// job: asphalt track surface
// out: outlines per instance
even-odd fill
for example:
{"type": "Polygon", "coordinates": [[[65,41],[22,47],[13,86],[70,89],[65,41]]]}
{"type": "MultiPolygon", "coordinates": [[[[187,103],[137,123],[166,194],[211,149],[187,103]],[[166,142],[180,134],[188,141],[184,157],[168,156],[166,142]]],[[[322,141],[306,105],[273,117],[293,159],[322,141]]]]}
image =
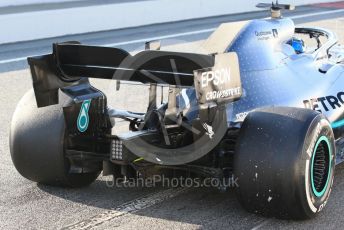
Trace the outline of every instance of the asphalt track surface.
{"type": "MultiPolygon", "coordinates": [[[[65,189],[46,186],[28,181],[19,175],[12,164],[8,144],[9,127],[11,118],[17,103],[27,90],[31,89],[31,78],[25,61],[21,60],[22,57],[49,52],[51,41],[80,40],[88,44],[100,45],[139,41],[119,46],[131,51],[144,46],[138,42],[143,38],[170,36],[174,34],[184,34],[191,31],[201,31],[216,27],[220,22],[265,17],[267,13],[251,13],[175,23],[91,34],[5,45],[0,46],[0,106],[0,208],[0,229],[59,229],[63,228],[74,229],[229,229],[341,229],[344,224],[344,166],[337,167],[334,188],[328,204],[325,209],[316,219],[305,221],[288,221],[266,218],[248,213],[241,208],[232,190],[222,192],[214,188],[182,188],[172,189],[159,187],[151,188],[110,188],[106,182],[112,178],[100,176],[90,187],[79,189],[65,189]]],[[[145,100],[137,106],[138,97],[147,93],[147,88],[135,86],[123,86],[122,90],[116,93],[114,83],[100,81],[93,81],[95,85],[108,93],[110,103],[120,108],[128,108],[133,110],[145,109],[145,100]]],[[[304,24],[324,27],[333,30],[338,33],[340,40],[344,45],[344,12],[336,12],[315,16],[299,17],[295,20],[297,24],[304,24]]],[[[197,42],[206,38],[210,32],[173,37],[163,44],[185,44],[174,46],[182,50],[192,42],[197,42]]],[[[292,15],[304,15],[322,12],[330,10],[316,7],[302,7],[292,15]]]]}

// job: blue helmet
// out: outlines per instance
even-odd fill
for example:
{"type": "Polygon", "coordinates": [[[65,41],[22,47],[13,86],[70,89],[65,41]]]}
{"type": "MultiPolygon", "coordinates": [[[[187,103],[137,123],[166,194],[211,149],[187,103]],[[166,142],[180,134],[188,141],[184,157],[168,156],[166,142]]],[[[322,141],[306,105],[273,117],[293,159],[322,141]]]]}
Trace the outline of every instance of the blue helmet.
{"type": "Polygon", "coordinates": [[[293,38],[286,43],[290,45],[293,47],[297,54],[304,53],[305,51],[305,44],[303,40],[301,39],[295,38],[293,38]]]}

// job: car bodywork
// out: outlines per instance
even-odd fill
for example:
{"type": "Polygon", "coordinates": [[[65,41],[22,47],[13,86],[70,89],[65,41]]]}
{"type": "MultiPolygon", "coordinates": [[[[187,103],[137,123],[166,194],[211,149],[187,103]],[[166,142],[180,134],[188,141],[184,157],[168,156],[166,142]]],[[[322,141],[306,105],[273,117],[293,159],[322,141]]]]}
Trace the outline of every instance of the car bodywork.
{"type": "Polygon", "coordinates": [[[337,42],[336,35],[330,31],[318,28],[296,28],[292,20],[282,17],[224,24],[203,44],[203,49],[198,53],[184,53],[158,50],[152,43],[147,43],[147,50],[132,55],[122,49],[87,46],[74,42],[54,44],[52,54],[29,58],[35,94],[38,107],[44,107],[58,103],[60,90],[74,100],[74,104],[63,109],[66,123],[66,154],[73,166],[70,170],[77,172],[86,172],[102,168],[105,174],[114,174],[113,165],[119,165],[122,169],[120,174],[126,174],[126,167],[131,166],[138,170],[146,168],[147,164],[172,169],[187,169],[201,174],[219,177],[231,174],[234,147],[238,131],[247,114],[254,109],[270,106],[283,106],[305,108],[316,110],[324,114],[331,123],[335,135],[337,148],[337,164],[343,161],[344,113],[344,50],[337,42]],[[135,81],[150,85],[149,105],[146,113],[139,113],[108,108],[106,95],[89,83],[87,78],[99,78],[120,81],[135,81]],[[287,42],[298,34],[306,35],[317,41],[317,47],[305,53],[297,53],[287,42]],[[120,118],[129,122],[130,132],[112,136],[113,118],[120,118]],[[168,101],[159,105],[156,102],[158,85],[169,87],[168,101]],[[103,164],[93,165],[95,161],[103,164]]]}

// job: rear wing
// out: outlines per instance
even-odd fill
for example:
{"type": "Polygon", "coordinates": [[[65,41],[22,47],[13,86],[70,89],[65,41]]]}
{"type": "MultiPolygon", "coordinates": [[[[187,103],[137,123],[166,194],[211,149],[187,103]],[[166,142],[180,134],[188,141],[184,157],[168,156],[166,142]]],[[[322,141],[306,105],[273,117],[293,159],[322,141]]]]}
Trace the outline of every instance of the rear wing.
{"type": "MultiPolygon", "coordinates": [[[[95,78],[132,81],[147,83],[174,85],[185,87],[190,87],[194,85],[195,81],[194,70],[208,69],[214,67],[216,58],[212,55],[152,50],[147,50],[140,52],[135,55],[130,54],[124,50],[116,48],[87,46],[76,43],[63,43],[61,44],[53,44],[53,50],[52,54],[41,56],[28,58],[31,71],[36,99],[38,107],[46,106],[58,103],[58,90],[67,87],[87,83],[89,78],[95,78]]],[[[235,65],[239,66],[237,60],[235,65]]],[[[208,80],[212,78],[207,75],[208,80]]]]}

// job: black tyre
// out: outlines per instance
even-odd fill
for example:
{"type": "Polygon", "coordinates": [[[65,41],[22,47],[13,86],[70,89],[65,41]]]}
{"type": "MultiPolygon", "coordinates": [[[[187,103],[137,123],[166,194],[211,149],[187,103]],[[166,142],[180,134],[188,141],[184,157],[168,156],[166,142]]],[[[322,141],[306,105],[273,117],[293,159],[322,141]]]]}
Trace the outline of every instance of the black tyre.
{"type": "Polygon", "coordinates": [[[12,119],[10,134],[10,150],[13,163],[20,174],[26,178],[33,181],[49,185],[68,187],[80,187],[88,185],[94,181],[98,176],[100,171],[89,173],[75,174],[77,173],[69,173],[70,166],[69,161],[64,157],[65,124],[62,107],[71,103],[70,99],[62,93],[60,93],[60,104],[41,108],[37,108],[36,102],[33,90],[29,90],[23,97],[17,106],[12,119]]]}
{"type": "Polygon", "coordinates": [[[251,212],[280,218],[295,219],[305,219],[312,218],[324,208],[330,195],[333,182],[335,165],[335,148],[333,131],[327,119],[319,113],[314,111],[295,108],[274,107],[254,111],[247,116],[242,126],[236,148],[234,164],[234,172],[238,179],[237,195],[244,208],[251,212]]]}

